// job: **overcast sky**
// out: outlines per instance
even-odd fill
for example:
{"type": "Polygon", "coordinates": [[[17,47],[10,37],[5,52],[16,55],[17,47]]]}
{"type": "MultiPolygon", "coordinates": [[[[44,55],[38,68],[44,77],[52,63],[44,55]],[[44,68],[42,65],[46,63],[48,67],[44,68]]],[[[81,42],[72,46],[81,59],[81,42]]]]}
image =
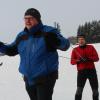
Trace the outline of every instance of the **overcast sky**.
{"type": "Polygon", "coordinates": [[[24,12],[29,8],[33,7],[38,9],[41,13],[43,24],[45,24],[49,25],[54,26],[53,24],[55,21],[60,23],[62,31],[62,34],[66,37],[67,37],[71,36],[76,35],[78,26],[81,24],[84,24],[87,20],[87,22],[89,21],[96,20],[100,20],[100,0],[0,0],[0,41],[8,42],[12,42],[15,38],[18,33],[22,30],[23,30],[24,26],[24,19],[23,21],[24,12]]]}

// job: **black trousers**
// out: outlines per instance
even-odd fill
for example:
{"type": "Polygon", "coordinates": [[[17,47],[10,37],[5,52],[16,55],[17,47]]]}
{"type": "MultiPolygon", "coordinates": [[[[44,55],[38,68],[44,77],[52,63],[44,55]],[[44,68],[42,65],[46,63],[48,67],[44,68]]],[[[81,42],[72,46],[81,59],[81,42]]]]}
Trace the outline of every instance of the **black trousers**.
{"type": "Polygon", "coordinates": [[[88,79],[93,93],[93,100],[99,100],[99,96],[98,87],[98,80],[97,76],[96,69],[85,69],[87,70],[78,71],[77,80],[77,90],[75,96],[75,100],[81,100],[82,98],[82,93],[87,79],[88,79]]]}
{"type": "Polygon", "coordinates": [[[41,82],[39,82],[36,84],[32,86],[29,86],[26,82],[26,90],[30,98],[30,100],[52,100],[53,90],[55,85],[56,79],[52,78],[51,79],[49,78],[45,79],[46,80],[42,79],[44,80],[41,79],[41,82]]]}

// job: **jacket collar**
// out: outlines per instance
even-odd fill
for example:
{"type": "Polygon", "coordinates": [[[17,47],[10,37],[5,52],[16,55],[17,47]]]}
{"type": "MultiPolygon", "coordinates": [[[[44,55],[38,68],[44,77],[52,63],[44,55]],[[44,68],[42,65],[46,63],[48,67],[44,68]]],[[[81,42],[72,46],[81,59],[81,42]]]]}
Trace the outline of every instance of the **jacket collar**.
{"type": "Polygon", "coordinates": [[[38,32],[42,29],[43,25],[44,24],[40,23],[39,24],[33,27],[29,30],[26,28],[23,30],[29,34],[27,35],[36,35],[34,34],[38,32]]]}
{"type": "Polygon", "coordinates": [[[86,48],[87,45],[85,44],[82,46],[78,46],[81,48],[86,48]]]}

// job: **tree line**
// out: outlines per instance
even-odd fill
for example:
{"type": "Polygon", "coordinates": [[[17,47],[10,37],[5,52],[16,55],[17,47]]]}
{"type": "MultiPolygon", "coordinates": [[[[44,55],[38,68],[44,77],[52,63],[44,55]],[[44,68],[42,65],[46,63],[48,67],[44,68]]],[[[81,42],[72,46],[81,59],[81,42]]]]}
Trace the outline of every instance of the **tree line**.
{"type": "Polygon", "coordinates": [[[79,28],[78,26],[76,37],[73,36],[69,37],[69,39],[74,45],[77,41],[77,35],[82,34],[86,36],[86,39],[87,43],[100,43],[100,20],[98,21],[87,22],[83,25],[79,25],[79,28]]]}

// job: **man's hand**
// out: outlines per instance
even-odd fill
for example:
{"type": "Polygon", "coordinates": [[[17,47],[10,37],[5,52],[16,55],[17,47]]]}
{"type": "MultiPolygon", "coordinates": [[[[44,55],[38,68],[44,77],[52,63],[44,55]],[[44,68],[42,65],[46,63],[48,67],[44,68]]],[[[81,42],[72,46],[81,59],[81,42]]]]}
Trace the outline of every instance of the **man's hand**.
{"type": "Polygon", "coordinates": [[[3,45],[5,44],[2,42],[0,42],[0,47],[3,45]]]}
{"type": "Polygon", "coordinates": [[[48,41],[52,46],[56,48],[57,47],[59,46],[61,41],[60,40],[57,36],[57,34],[55,33],[51,33],[53,32],[46,34],[45,36],[48,41]]]}
{"type": "Polygon", "coordinates": [[[83,57],[85,58],[81,58],[77,60],[77,64],[81,63],[85,63],[93,60],[89,59],[91,58],[83,57]]]}

